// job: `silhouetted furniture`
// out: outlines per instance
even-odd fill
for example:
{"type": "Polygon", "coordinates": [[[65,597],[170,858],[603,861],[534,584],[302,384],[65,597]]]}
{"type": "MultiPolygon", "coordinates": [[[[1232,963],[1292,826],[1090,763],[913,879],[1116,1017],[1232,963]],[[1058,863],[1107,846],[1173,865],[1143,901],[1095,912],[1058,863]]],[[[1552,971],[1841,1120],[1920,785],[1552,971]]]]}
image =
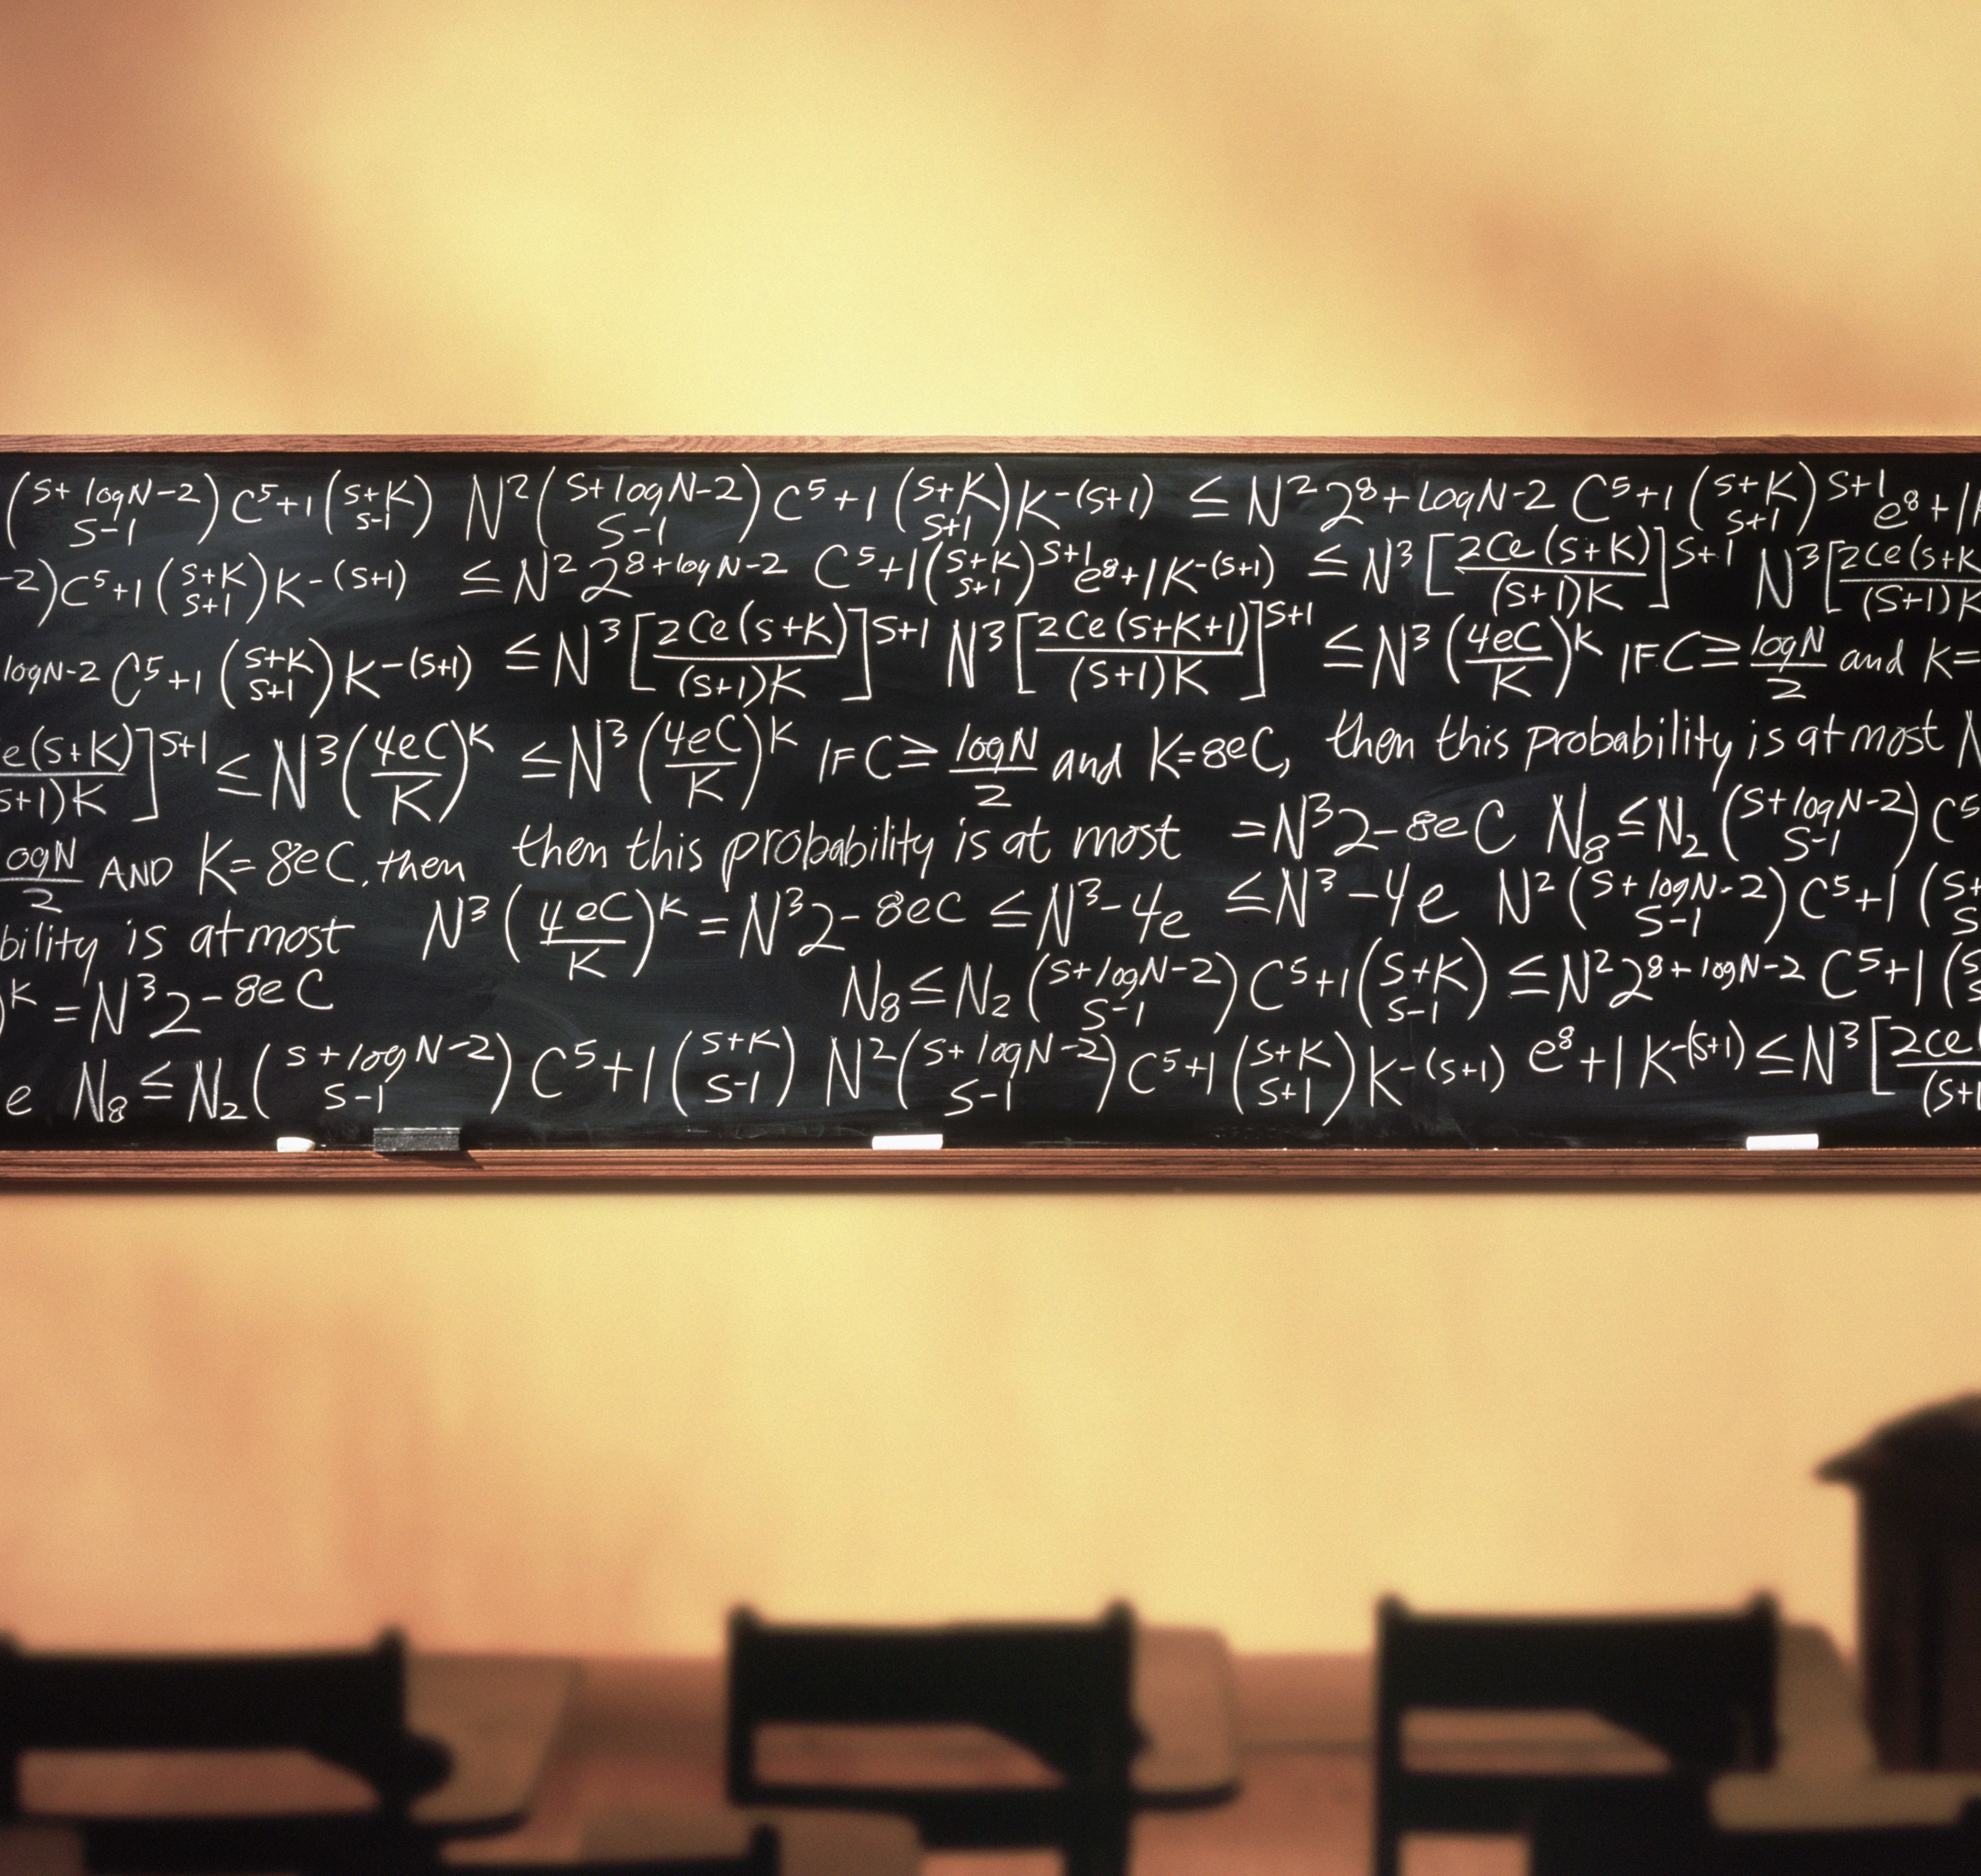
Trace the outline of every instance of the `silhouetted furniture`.
{"type": "Polygon", "coordinates": [[[1969,1395],[1920,1410],[1879,1428],[1856,1447],[1823,1463],[1817,1475],[1857,1490],[1859,1620],[1869,1720],[1883,1764],[1889,1769],[1981,1768],[1981,1395],[1969,1395]]]}
{"type": "MultiPolygon", "coordinates": [[[[671,1872],[688,1872],[708,1864],[720,1876],[725,1864],[739,1876],[919,1876],[922,1846],[911,1822],[890,1814],[826,1812],[714,1811],[644,1807],[610,1810],[587,1820],[581,1850],[584,1864],[618,1875],[629,1863],[671,1872]],[[738,1866],[745,1856],[754,1860],[747,1871],[738,1866]]],[[[499,1876],[514,1876],[506,1864],[499,1876]]],[[[558,1876],[572,1876],[568,1864],[558,1876]]]]}
{"type": "Polygon", "coordinates": [[[1736,1829],[1721,1828],[1696,1792],[1644,1787],[1600,1794],[1584,1787],[1550,1796],[1538,1809],[1530,1838],[1528,1876],[1969,1876],[1981,1866],[1981,1834],[1959,1815],[1943,1824],[1843,1821],[1736,1829]]]}
{"type": "Polygon", "coordinates": [[[732,1803],[890,1811],[910,1818],[930,1849],[1060,1848],[1069,1876],[1121,1876],[1127,1861],[1130,1821],[1137,1805],[1133,1763],[1146,1742],[1132,1710],[1135,1622],[1127,1607],[1117,1604],[1093,1624],[982,1624],[915,1629],[770,1625],[746,1609],[731,1614],[727,1664],[727,1784],[732,1803]],[[1041,1776],[991,1788],[779,1778],[759,1771],[760,1731],[767,1727],[982,1727],[1034,1756],[1041,1776]]]}
{"type": "MultiPolygon", "coordinates": [[[[604,1844],[595,1844],[589,1837],[580,1859],[546,1861],[503,1860],[478,1866],[498,1876],[800,1876],[784,1850],[781,1834],[775,1824],[766,1821],[741,1821],[734,1832],[674,1828],[665,1818],[655,1818],[647,1829],[621,1824],[604,1844]]],[[[895,1876],[890,1870],[876,1869],[871,1876],[895,1876]]]]}
{"type": "Polygon", "coordinates": [[[402,1637],[388,1632],[371,1649],[280,1654],[153,1656],[32,1654],[0,1641],[0,1807],[10,1818],[22,1816],[21,1761],[28,1752],[138,1753],[302,1752],[355,1775],[373,1794],[368,1808],[215,1814],[89,1815],[68,1820],[82,1835],[90,1868],[105,1871],[398,1871],[431,1864],[435,1837],[413,1821],[415,1802],[448,1780],[451,1756],[441,1745],[410,1730],[406,1722],[407,1654],[402,1637]]]}
{"type": "Polygon", "coordinates": [[[1376,1681],[1375,1876],[1397,1876],[1402,1836],[1410,1831],[1533,1835],[1545,1809],[1595,1828],[1606,1804],[1627,1804],[1641,1830],[1666,1827],[1678,1841],[1705,1828],[1706,1787],[1720,1772],[1770,1765],[1774,1754],[1777,1617],[1773,1600],[1761,1596],[1740,1614],[1693,1616],[1535,1618],[1416,1615],[1394,1598],[1380,1605],[1376,1681]],[[1589,1712],[1639,1737],[1663,1755],[1660,1769],[1596,1773],[1548,1770],[1421,1768],[1411,1764],[1405,1730],[1411,1712],[1589,1712]]]}
{"type": "MultiPolygon", "coordinates": [[[[1707,1791],[1707,1809],[1714,1836],[1671,1869],[1716,1871],[1730,1876],[1909,1876],[1914,1873],[1981,1870],[1981,1839],[1974,1834],[1974,1806],[1981,1801],[1981,1774],[1881,1771],[1854,1680],[1826,1631],[1808,1625],[1783,1624],[1780,1632],[1776,1758],[1770,1770],[1723,1774],[1707,1791]]],[[[1557,1871],[1613,1868],[1618,1858],[1613,1845],[1591,1854],[1566,1844],[1579,1824],[1572,1815],[1546,1826],[1536,1861],[1557,1871]]]]}

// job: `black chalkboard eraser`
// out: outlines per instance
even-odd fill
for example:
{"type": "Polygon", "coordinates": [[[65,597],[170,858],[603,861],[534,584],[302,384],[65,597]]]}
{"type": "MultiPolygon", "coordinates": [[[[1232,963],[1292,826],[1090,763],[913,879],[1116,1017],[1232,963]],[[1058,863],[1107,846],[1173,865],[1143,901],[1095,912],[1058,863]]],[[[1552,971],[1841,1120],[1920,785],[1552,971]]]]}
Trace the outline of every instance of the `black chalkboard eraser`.
{"type": "Polygon", "coordinates": [[[460,1128],[457,1127],[431,1127],[375,1128],[371,1138],[374,1151],[381,1154],[412,1154],[454,1153],[461,1151],[460,1128]]]}

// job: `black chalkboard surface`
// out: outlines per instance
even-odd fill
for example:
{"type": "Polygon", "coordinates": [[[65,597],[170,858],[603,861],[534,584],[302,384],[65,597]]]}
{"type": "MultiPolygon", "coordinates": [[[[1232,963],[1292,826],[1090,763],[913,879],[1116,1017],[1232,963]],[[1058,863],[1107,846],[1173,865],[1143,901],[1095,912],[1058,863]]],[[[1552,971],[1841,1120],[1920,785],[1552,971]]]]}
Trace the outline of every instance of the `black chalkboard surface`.
{"type": "Polygon", "coordinates": [[[0,458],[0,1149],[269,1149],[282,1135],[335,1147],[827,1146],[934,1134],[954,1148],[1708,1148],[1813,1134],[1826,1147],[1966,1148],[1981,1125],[1981,455],[1834,445],[1453,450],[1289,446],[650,448],[598,443],[289,448],[188,444],[16,451],[0,458]]]}

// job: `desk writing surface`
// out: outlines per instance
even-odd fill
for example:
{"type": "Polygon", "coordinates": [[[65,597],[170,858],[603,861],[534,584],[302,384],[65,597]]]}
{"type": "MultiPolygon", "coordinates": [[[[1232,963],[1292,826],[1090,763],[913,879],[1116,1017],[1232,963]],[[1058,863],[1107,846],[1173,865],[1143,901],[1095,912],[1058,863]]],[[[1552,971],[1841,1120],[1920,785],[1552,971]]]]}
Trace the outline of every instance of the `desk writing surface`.
{"type": "MultiPolygon", "coordinates": [[[[447,1780],[414,1803],[415,1821],[444,1834],[484,1833],[514,1827],[526,1814],[579,1676],[575,1664],[547,1658],[414,1654],[408,1658],[407,1721],[410,1731],[445,1745],[453,1761],[447,1780]]],[[[23,1754],[21,1777],[22,1809],[42,1818],[264,1814],[370,1810],[376,1801],[370,1787],[355,1774],[301,1751],[34,1751],[23,1754]]]]}
{"type": "Polygon", "coordinates": [[[448,1780],[415,1803],[411,1814],[418,1824],[448,1832],[512,1827],[525,1815],[580,1677],[575,1664],[548,1658],[415,1653],[408,1661],[407,1716],[410,1729],[447,1744],[454,1761],[448,1780]]]}
{"type": "Polygon", "coordinates": [[[1829,1146],[1964,1148],[1981,1137],[1981,457],[1892,446],[1115,446],[654,450],[548,441],[468,447],[22,451],[0,462],[0,775],[6,820],[0,898],[0,1148],[366,1145],[381,1127],[454,1128],[464,1146],[862,1145],[886,1133],[940,1134],[950,1146],[1729,1147],[1753,1135],[1815,1133],[1829,1146]]]}

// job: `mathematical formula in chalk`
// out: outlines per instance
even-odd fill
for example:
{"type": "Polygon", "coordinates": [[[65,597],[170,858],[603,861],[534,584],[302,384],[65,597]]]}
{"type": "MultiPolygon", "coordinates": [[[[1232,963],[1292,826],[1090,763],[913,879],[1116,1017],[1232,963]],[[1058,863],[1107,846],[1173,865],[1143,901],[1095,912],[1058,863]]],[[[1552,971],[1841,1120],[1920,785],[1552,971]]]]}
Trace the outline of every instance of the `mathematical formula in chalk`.
{"type": "Polygon", "coordinates": [[[1963,1144],[1981,1131],[1981,459],[1950,455],[1260,457],[262,454],[15,455],[0,475],[0,1145],[358,1144],[381,1128],[458,1128],[462,1144],[861,1141],[881,1134],[972,1144],[1734,1145],[1753,1135],[1816,1133],[1825,1144],[1963,1144]]]}

